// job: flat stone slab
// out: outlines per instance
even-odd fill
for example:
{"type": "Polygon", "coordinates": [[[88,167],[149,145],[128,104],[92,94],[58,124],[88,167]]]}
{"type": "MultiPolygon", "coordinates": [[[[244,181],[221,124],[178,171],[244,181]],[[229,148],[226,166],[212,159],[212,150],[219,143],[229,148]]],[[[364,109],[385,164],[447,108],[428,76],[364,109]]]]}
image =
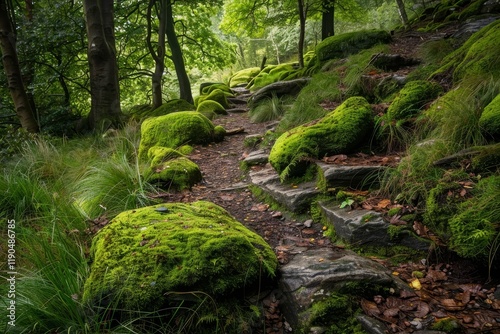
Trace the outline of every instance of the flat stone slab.
{"type": "Polygon", "coordinates": [[[387,246],[402,245],[413,249],[425,251],[429,249],[430,241],[426,239],[420,238],[409,230],[401,230],[398,234],[391,237],[388,233],[388,229],[390,225],[383,217],[381,213],[370,210],[352,210],[349,208],[340,208],[337,202],[319,202],[320,208],[327,220],[333,227],[337,236],[341,239],[350,244],[358,246],[387,246]]]}
{"type": "Polygon", "coordinates": [[[250,152],[247,157],[243,160],[246,164],[250,166],[262,164],[266,164],[268,161],[269,153],[264,150],[255,150],[257,151],[250,152]]]}
{"type": "Polygon", "coordinates": [[[293,327],[305,321],[308,313],[304,311],[310,307],[315,300],[319,300],[340,289],[350,282],[368,282],[381,285],[392,286],[401,289],[408,287],[405,283],[393,275],[387,268],[376,262],[360,256],[351,251],[341,250],[335,250],[331,248],[310,249],[294,256],[289,263],[280,267],[281,275],[280,285],[286,299],[281,305],[286,317],[293,327]]]}
{"type": "Polygon", "coordinates": [[[266,193],[271,196],[274,200],[293,212],[301,212],[307,210],[315,196],[320,193],[316,186],[315,182],[308,182],[297,185],[286,184],[282,184],[276,171],[270,167],[269,167],[259,171],[249,173],[251,183],[261,189],[266,193]]]}
{"type": "Polygon", "coordinates": [[[317,164],[320,168],[323,176],[326,182],[326,188],[337,187],[350,187],[356,189],[366,189],[378,185],[380,175],[385,171],[386,167],[382,166],[350,166],[329,164],[318,162],[317,164]]]}

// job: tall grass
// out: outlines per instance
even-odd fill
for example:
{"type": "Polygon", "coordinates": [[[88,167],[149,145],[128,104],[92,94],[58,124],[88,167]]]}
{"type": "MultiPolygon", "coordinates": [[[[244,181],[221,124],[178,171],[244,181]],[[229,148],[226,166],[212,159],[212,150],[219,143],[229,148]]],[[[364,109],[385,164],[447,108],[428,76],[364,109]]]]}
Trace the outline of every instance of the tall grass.
{"type": "Polygon", "coordinates": [[[287,110],[291,107],[292,98],[286,96],[280,97],[273,95],[272,97],[266,100],[261,102],[250,110],[249,113],[250,120],[255,123],[260,123],[274,120],[278,119],[284,115],[287,110]]]}

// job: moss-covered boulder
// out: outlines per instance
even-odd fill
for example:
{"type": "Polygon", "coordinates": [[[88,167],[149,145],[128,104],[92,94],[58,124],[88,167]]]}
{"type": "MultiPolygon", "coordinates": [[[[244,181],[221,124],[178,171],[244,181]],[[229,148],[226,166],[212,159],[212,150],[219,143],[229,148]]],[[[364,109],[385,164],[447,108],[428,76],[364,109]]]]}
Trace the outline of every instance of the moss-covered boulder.
{"type": "Polygon", "coordinates": [[[214,101],[220,104],[223,108],[227,109],[229,108],[229,104],[227,98],[228,95],[223,90],[217,89],[212,90],[208,95],[202,95],[198,96],[195,100],[195,105],[198,106],[203,102],[209,100],[214,101]]]}
{"type": "Polygon", "coordinates": [[[442,91],[442,87],[438,84],[430,81],[416,80],[407,83],[401,90],[389,107],[387,113],[388,118],[392,120],[402,120],[410,118],[418,114],[425,105],[435,99],[442,91]]]}
{"type": "Polygon", "coordinates": [[[500,138],[500,93],[497,97],[485,107],[481,115],[479,120],[479,124],[481,128],[482,133],[487,137],[493,138],[498,141],[500,138]]]}
{"type": "Polygon", "coordinates": [[[192,203],[171,203],[147,207],[124,212],[117,216],[95,236],[92,242],[91,253],[92,262],[90,274],[84,286],[83,301],[92,304],[101,304],[113,300],[112,307],[145,311],[164,307],[175,300],[170,298],[167,292],[184,292],[201,291],[214,297],[226,295],[243,288],[258,284],[261,279],[274,276],[277,265],[277,259],[272,249],[262,238],[242,225],[220,207],[210,202],[201,201],[192,203]]]}
{"type": "Polygon", "coordinates": [[[142,123],[141,130],[141,139],[139,149],[139,157],[142,159],[146,157],[149,149],[154,146],[158,146],[172,148],[177,148],[183,145],[190,144],[206,144],[221,138],[218,134],[217,137],[212,122],[200,113],[192,111],[183,111],[161,116],[147,119],[142,123]]]}
{"type": "Polygon", "coordinates": [[[175,100],[170,100],[164,103],[159,107],[146,112],[139,115],[141,119],[147,117],[156,117],[169,114],[174,112],[183,111],[192,111],[196,110],[194,105],[182,99],[173,99],[175,100]]]}
{"type": "Polygon", "coordinates": [[[282,180],[294,176],[302,176],[308,166],[312,158],[320,158],[328,154],[348,153],[359,147],[373,130],[373,117],[371,108],[368,102],[362,97],[351,97],[315,124],[302,125],[284,133],[278,138],[271,150],[269,157],[269,161],[275,170],[279,173],[282,180]]]}
{"type": "Polygon", "coordinates": [[[147,154],[148,160],[149,160],[151,165],[157,165],[166,161],[181,157],[185,156],[184,155],[178,151],[172,148],[158,146],[154,146],[149,149],[147,154]]]}
{"type": "Polygon", "coordinates": [[[194,185],[202,180],[202,175],[199,167],[197,164],[185,157],[178,157],[156,164],[152,165],[148,173],[148,181],[153,184],[157,184],[161,188],[169,190],[172,189],[178,190],[191,189],[194,185]]]}
{"type": "Polygon", "coordinates": [[[375,31],[365,31],[351,32],[333,36],[327,38],[317,45],[316,50],[317,61],[322,62],[336,58],[343,58],[349,55],[358,53],[359,51],[373,47],[374,45],[387,43],[392,39],[388,32],[380,30],[375,31]]]}
{"type": "Polygon", "coordinates": [[[218,89],[219,89],[231,95],[235,95],[231,89],[227,84],[223,83],[217,83],[205,82],[207,83],[202,83],[200,86],[200,95],[206,95],[210,94],[213,90],[218,89]]]}
{"type": "Polygon", "coordinates": [[[203,114],[208,113],[208,114],[213,113],[221,115],[226,115],[227,113],[226,109],[219,103],[215,101],[211,100],[205,100],[198,105],[197,110],[199,112],[203,114]]]}
{"type": "Polygon", "coordinates": [[[252,91],[259,89],[268,85],[276,82],[285,80],[293,76],[291,75],[297,71],[297,64],[291,63],[284,63],[284,64],[268,66],[263,70],[256,76],[252,80],[247,87],[249,89],[252,91]]]}
{"type": "Polygon", "coordinates": [[[467,78],[491,78],[497,81],[500,77],[500,57],[498,57],[497,46],[500,39],[500,20],[497,20],[475,33],[459,48],[447,56],[443,61],[443,65],[432,76],[440,76],[452,74],[454,82],[458,82],[467,78]]]}
{"type": "Polygon", "coordinates": [[[241,70],[235,73],[230,77],[229,82],[229,87],[233,88],[239,85],[246,85],[257,75],[261,72],[261,68],[259,67],[251,67],[253,68],[249,68],[241,70]]]}

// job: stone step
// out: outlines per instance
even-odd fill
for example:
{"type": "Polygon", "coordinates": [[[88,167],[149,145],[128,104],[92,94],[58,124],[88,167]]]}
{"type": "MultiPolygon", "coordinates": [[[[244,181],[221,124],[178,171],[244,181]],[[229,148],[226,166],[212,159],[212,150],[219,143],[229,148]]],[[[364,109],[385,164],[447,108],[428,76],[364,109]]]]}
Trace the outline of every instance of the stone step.
{"type": "Polygon", "coordinates": [[[389,229],[391,224],[385,220],[381,213],[370,210],[353,210],[347,207],[341,209],[338,203],[333,201],[318,202],[320,209],[327,221],[334,230],[337,237],[342,240],[351,245],[360,246],[374,246],[383,247],[399,245],[422,251],[428,250],[430,246],[430,240],[424,239],[419,237],[408,227],[403,226],[395,227],[391,232],[389,229]]]}
{"type": "Polygon", "coordinates": [[[271,197],[277,202],[284,206],[289,210],[293,212],[303,212],[309,209],[312,200],[320,193],[316,186],[316,182],[308,182],[297,185],[287,184],[281,184],[278,173],[270,166],[258,171],[253,171],[249,173],[250,180],[252,184],[258,187],[271,197]]]}
{"type": "Polygon", "coordinates": [[[377,165],[373,166],[356,165],[356,166],[329,164],[321,162],[317,162],[319,174],[318,179],[323,181],[318,182],[319,189],[326,192],[329,188],[344,187],[348,187],[359,190],[363,190],[371,188],[375,188],[379,186],[379,181],[381,176],[386,169],[386,167],[377,165]]]}

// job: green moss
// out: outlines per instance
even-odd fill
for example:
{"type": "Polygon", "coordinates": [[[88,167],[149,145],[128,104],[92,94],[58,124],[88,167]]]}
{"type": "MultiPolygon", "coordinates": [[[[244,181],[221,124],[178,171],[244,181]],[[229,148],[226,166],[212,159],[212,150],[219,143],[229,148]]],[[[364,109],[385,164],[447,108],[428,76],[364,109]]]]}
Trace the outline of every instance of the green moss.
{"type": "Polygon", "coordinates": [[[153,110],[145,115],[143,116],[151,117],[155,117],[169,114],[174,112],[185,111],[193,111],[197,109],[194,106],[194,105],[182,99],[174,99],[164,103],[159,107],[153,110]]]}
{"type": "Polygon", "coordinates": [[[368,49],[377,44],[388,43],[391,39],[390,34],[384,31],[359,31],[357,32],[353,32],[332,36],[325,39],[317,45],[316,50],[317,60],[320,62],[336,58],[343,58],[351,54],[355,54],[364,49],[368,49]]]}
{"type": "Polygon", "coordinates": [[[483,175],[483,173],[487,175],[493,173],[497,172],[500,167],[500,143],[495,144],[483,146],[474,148],[479,153],[472,158],[471,166],[474,172],[479,173],[483,175]]]}
{"type": "Polygon", "coordinates": [[[227,113],[226,109],[219,103],[215,101],[211,100],[205,100],[199,104],[196,110],[197,111],[201,113],[208,112],[212,112],[218,114],[226,115],[227,113]]]}
{"type": "Polygon", "coordinates": [[[387,214],[390,218],[391,217],[398,214],[401,210],[401,208],[399,207],[395,207],[388,210],[387,214]]]}
{"type": "Polygon", "coordinates": [[[500,140],[500,94],[494,98],[492,102],[487,105],[484,109],[479,120],[479,124],[483,133],[487,137],[493,138],[496,140],[500,140]]]}
{"type": "Polygon", "coordinates": [[[500,220],[500,209],[497,204],[500,203],[500,176],[491,176],[480,180],[473,192],[474,197],[470,198],[459,206],[459,212],[449,220],[449,224],[451,233],[450,242],[450,247],[463,257],[474,258],[487,258],[489,254],[490,248],[499,230],[498,223],[500,220]]]}
{"type": "Polygon", "coordinates": [[[228,95],[234,96],[233,92],[229,86],[223,83],[204,83],[200,85],[200,95],[206,95],[210,94],[213,90],[218,89],[230,94],[228,95]]]}
{"type": "Polygon", "coordinates": [[[225,135],[226,135],[226,131],[225,128],[220,125],[218,125],[214,127],[214,137],[215,141],[221,141],[223,140],[225,135]]]}
{"type": "Polygon", "coordinates": [[[164,189],[173,189],[178,190],[191,189],[193,185],[194,185],[202,180],[202,175],[198,165],[185,157],[178,157],[163,162],[152,165],[151,169],[147,175],[149,183],[157,184],[164,189]]]}
{"type": "Polygon", "coordinates": [[[296,65],[291,63],[284,63],[279,65],[273,66],[268,66],[256,76],[253,79],[251,83],[247,87],[252,91],[254,91],[275,82],[282,81],[288,77],[290,77],[292,73],[295,73],[296,69],[296,65]]]}
{"type": "Polygon", "coordinates": [[[277,260],[273,251],[261,237],[244,227],[219,206],[209,202],[201,201],[187,204],[177,203],[168,203],[124,212],[118,215],[94,237],[91,249],[92,264],[90,276],[85,283],[83,300],[92,304],[113,300],[116,306],[144,311],[155,309],[164,306],[169,300],[168,292],[198,291],[215,296],[228,294],[234,291],[259,282],[261,275],[265,277],[274,276],[277,265],[277,260]]]}
{"type": "Polygon", "coordinates": [[[244,84],[246,85],[257,75],[261,72],[261,71],[260,67],[251,67],[253,68],[249,68],[241,70],[233,74],[233,75],[229,80],[229,85],[231,88],[240,85],[244,84]]]}
{"type": "Polygon", "coordinates": [[[402,225],[401,226],[393,225],[392,224],[388,226],[387,233],[389,236],[391,240],[397,240],[399,236],[407,230],[406,226],[402,225]]]}
{"type": "Polygon", "coordinates": [[[183,156],[184,155],[174,149],[158,146],[152,146],[148,151],[147,156],[149,161],[152,166],[157,165],[163,162],[183,156]]]}
{"type": "Polygon", "coordinates": [[[452,74],[454,82],[458,82],[465,78],[471,77],[482,78],[492,78],[496,80],[500,78],[500,58],[496,49],[497,42],[500,38],[500,21],[497,20],[475,33],[459,48],[444,59],[443,64],[432,76],[445,76],[452,74]]]}
{"type": "Polygon", "coordinates": [[[159,146],[171,148],[175,148],[187,144],[206,144],[215,140],[214,131],[214,126],[211,121],[201,114],[197,112],[186,111],[173,113],[167,115],[147,119],[142,123],[141,130],[141,139],[139,149],[139,156],[144,159],[150,147],[159,146]]]}
{"type": "Polygon", "coordinates": [[[178,152],[184,155],[188,155],[192,153],[194,149],[192,146],[188,145],[183,145],[177,149],[178,152]]]}
{"type": "Polygon", "coordinates": [[[328,154],[334,154],[347,153],[359,147],[372,131],[373,127],[373,118],[370,106],[364,98],[354,97],[347,100],[332,112],[313,125],[303,125],[286,132],[278,138],[270,152],[269,161],[275,170],[279,173],[282,180],[296,176],[303,176],[306,171],[311,159],[320,158],[328,154]]]}
{"type": "Polygon", "coordinates": [[[436,322],[432,324],[431,329],[434,330],[438,331],[442,331],[446,333],[462,333],[462,331],[460,325],[455,318],[448,317],[442,319],[436,320],[436,322]]]}
{"type": "Polygon", "coordinates": [[[426,201],[426,208],[423,216],[424,218],[424,224],[430,227],[433,232],[438,234],[439,237],[445,240],[449,239],[449,232],[448,221],[456,212],[459,204],[464,201],[463,197],[456,193],[462,186],[456,182],[440,182],[432,189],[430,191],[426,201]]]}
{"type": "Polygon", "coordinates": [[[229,108],[229,104],[227,98],[227,92],[226,94],[223,90],[217,89],[215,89],[207,95],[201,95],[195,99],[195,106],[199,106],[203,101],[207,101],[209,100],[214,101],[220,104],[224,109],[228,109],[229,108]]]}
{"type": "Polygon", "coordinates": [[[388,118],[392,120],[400,120],[407,119],[414,116],[419,113],[422,108],[428,103],[437,97],[442,91],[441,85],[428,81],[419,80],[417,81],[408,82],[399,93],[389,107],[387,113],[388,118]]]}

